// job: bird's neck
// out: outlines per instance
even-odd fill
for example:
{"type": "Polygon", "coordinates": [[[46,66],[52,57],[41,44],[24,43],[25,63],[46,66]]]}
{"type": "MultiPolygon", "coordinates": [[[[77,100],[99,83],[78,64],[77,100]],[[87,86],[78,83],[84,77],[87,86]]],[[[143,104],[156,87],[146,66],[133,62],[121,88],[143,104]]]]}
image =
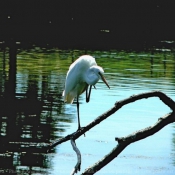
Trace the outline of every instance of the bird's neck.
{"type": "Polygon", "coordinates": [[[98,76],[89,69],[88,69],[84,76],[86,83],[90,85],[94,85],[98,82],[99,78],[98,76]]]}

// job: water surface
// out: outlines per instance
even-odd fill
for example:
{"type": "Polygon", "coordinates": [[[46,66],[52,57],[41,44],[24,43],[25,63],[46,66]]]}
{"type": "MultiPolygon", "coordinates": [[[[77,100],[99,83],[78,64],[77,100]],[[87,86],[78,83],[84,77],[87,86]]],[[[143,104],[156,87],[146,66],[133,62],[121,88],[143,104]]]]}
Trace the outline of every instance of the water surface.
{"type": "MultiPolygon", "coordinates": [[[[76,155],[72,149],[70,142],[64,143],[56,147],[48,154],[42,145],[59,139],[73,132],[77,129],[77,125],[76,103],[71,104],[63,104],[62,93],[67,70],[71,63],[82,54],[89,54],[95,57],[98,64],[104,68],[105,72],[105,76],[111,88],[109,90],[101,80],[92,91],[90,103],[86,103],[84,93],[80,98],[80,109],[81,125],[85,126],[113,106],[115,102],[123,99],[135,94],[157,90],[160,90],[175,100],[175,54],[170,50],[155,50],[150,52],[120,51],[113,50],[109,51],[69,50],[49,49],[34,47],[33,49],[25,50],[19,49],[17,57],[17,71],[15,79],[10,79],[8,59],[8,47],[5,52],[0,51],[0,102],[1,106],[0,115],[0,137],[1,141],[0,150],[0,171],[2,172],[18,174],[22,173],[37,174],[69,174],[76,163],[76,155]]],[[[117,112],[91,130],[86,133],[86,137],[81,136],[76,142],[82,154],[82,161],[81,172],[110,152],[112,148],[116,145],[115,137],[121,137],[154,124],[159,118],[171,111],[168,107],[163,104],[158,98],[151,98],[138,101],[123,107],[117,112]]],[[[150,137],[130,145],[114,160],[96,174],[174,174],[175,170],[175,124],[170,124],[154,135],[150,137]]]]}

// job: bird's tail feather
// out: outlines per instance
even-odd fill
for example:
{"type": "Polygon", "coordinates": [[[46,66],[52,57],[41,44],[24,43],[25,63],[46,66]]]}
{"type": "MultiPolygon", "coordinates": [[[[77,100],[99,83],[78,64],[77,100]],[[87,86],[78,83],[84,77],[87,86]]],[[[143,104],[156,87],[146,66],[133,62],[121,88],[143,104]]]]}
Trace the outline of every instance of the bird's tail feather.
{"type": "Polygon", "coordinates": [[[64,102],[72,104],[74,100],[74,95],[71,95],[71,93],[69,93],[65,95],[65,91],[63,91],[62,96],[64,96],[64,102]]]}

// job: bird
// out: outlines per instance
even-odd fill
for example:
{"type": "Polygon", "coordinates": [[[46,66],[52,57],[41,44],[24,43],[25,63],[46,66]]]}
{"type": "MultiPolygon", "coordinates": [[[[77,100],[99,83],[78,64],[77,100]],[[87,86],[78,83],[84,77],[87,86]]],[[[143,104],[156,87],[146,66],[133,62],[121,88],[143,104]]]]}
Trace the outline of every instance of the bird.
{"type": "Polygon", "coordinates": [[[99,80],[100,79],[104,82],[109,89],[111,89],[110,88],[103,74],[104,74],[104,72],[103,68],[97,65],[95,58],[89,55],[83,55],[81,56],[71,64],[67,73],[65,81],[65,88],[62,94],[65,103],[67,103],[72,104],[75,98],[77,98],[77,104],[78,124],[78,130],[81,130],[80,120],[79,109],[79,97],[82,93],[86,91],[86,102],[88,103],[90,100],[92,85],[95,89],[95,85],[99,80]]]}

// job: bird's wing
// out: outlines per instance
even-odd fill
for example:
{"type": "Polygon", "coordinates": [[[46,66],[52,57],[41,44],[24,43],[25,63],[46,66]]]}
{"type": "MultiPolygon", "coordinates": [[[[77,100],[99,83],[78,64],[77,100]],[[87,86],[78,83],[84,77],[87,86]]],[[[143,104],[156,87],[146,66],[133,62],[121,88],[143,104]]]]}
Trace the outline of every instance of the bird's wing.
{"type": "Polygon", "coordinates": [[[81,77],[81,69],[79,69],[79,64],[72,64],[70,67],[68,72],[67,73],[65,85],[65,90],[63,91],[64,101],[68,103],[72,103],[74,99],[77,95],[78,91],[77,93],[77,88],[76,88],[79,83],[80,82],[82,78],[81,77]]]}
{"type": "Polygon", "coordinates": [[[84,91],[87,87],[87,84],[83,78],[83,74],[87,71],[88,68],[94,65],[97,65],[94,58],[90,56],[86,55],[79,57],[74,63],[71,64],[67,73],[65,85],[65,90],[63,91],[64,101],[68,103],[72,103],[74,99],[77,95],[79,95],[84,92],[84,91]]]}

